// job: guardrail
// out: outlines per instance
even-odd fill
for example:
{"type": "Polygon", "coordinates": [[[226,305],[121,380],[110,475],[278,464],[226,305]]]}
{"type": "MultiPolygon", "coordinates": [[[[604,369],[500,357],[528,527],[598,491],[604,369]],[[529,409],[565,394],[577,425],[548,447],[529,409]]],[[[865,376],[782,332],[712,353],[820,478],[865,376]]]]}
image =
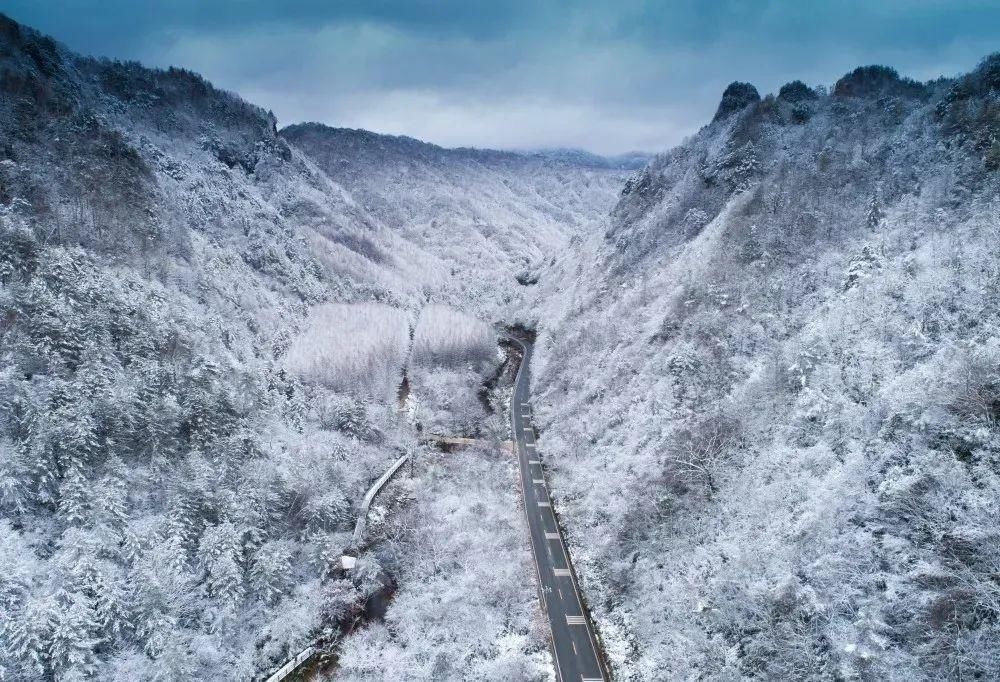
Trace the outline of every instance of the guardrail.
{"type": "MultiPolygon", "coordinates": [[[[411,456],[407,453],[398,458],[372,485],[363,497],[349,550],[356,551],[360,548],[367,522],[367,517],[372,502],[377,494],[408,459],[411,456]]],[[[281,682],[294,673],[300,666],[311,658],[318,650],[315,645],[309,645],[285,663],[276,671],[264,680],[264,682],[281,682]]],[[[346,555],[342,559],[342,566],[346,569],[352,568],[354,564],[354,558],[346,555]]]]}
{"type": "Polygon", "coordinates": [[[288,661],[280,668],[265,680],[265,682],[280,682],[293,673],[316,652],[316,648],[311,645],[304,649],[294,657],[288,661]]]}
{"type": "Polygon", "coordinates": [[[362,501],[359,514],[352,537],[351,545],[351,549],[358,550],[361,546],[361,541],[367,525],[367,518],[370,506],[375,496],[398,470],[410,457],[409,452],[398,458],[390,467],[370,488],[366,493],[362,501]]]}

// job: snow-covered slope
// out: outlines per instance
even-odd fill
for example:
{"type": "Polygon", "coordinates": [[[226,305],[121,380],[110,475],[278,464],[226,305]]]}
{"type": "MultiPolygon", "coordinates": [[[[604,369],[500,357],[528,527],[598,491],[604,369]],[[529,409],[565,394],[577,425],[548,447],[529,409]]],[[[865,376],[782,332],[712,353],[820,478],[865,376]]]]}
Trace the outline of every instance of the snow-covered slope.
{"type": "Polygon", "coordinates": [[[410,138],[381,135],[362,130],[336,129],[317,124],[302,124],[283,129],[280,135],[310,156],[327,175],[347,189],[386,228],[442,260],[438,266],[447,281],[438,299],[482,312],[495,312],[500,305],[512,310],[525,306],[522,287],[534,280],[534,272],[547,261],[562,254],[572,238],[589,232],[608,213],[629,173],[608,160],[590,155],[554,157],[548,155],[469,149],[446,149],[410,138]]]}
{"type": "Polygon", "coordinates": [[[377,259],[357,246],[379,227],[349,196],[276,135],[273,117],[187,72],[81,59],[43,36],[0,16],[0,303],[3,319],[0,352],[0,580],[4,616],[0,621],[0,675],[6,678],[203,679],[250,677],[329,626],[369,587],[330,581],[325,567],[346,541],[352,503],[411,436],[397,425],[391,406],[357,405],[349,397],[286,375],[283,356],[312,304],[322,301],[406,297],[404,268],[377,259]],[[343,598],[332,606],[324,596],[334,592],[343,598]]]}
{"type": "Polygon", "coordinates": [[[561,262],[541,279],[550,288],[537,317],[540,445],[554,471],[553,489],[570,535],[582,580],[620,679],[986,679],[1000,666],[1000,533],[1000,433],[998,429],[1000,238],[1000,55],[963,78],[918,85],[881,66],[858,69],[840,80],[829,94],[794,82],[764,100],[746,83],[729,87],[714,121],[685,144],[657,158],[628,184],[603,233],[584,244],[575,263],[561,262]]]}
{"type": "MultiPolygon", "coordinates": [[[[414,214],[427,218],[431,208],[421,203],[423,196],[465,207],[445,238],[402,228],[357,182],[345,188],[278,133],[272,115],[186,71],[80,58],[49,39],[0,15],[0,679],[249,679],[321,635],[332,641],[381,581],[379,572],[403,564],[411,565],[414,527],[431,529],[446,536],[460,520],[430,498],[448,487],[431,460],[414,468],[403,487],[388,492],[402,501],[392,543],[364,556],[353,580],[333,571],[348,540],[354,504],[401,448],[422,452],[409,425],[400,422],[390,372],[405,366],[394,347],[407,344],[406,321],[427,301],[454,303],[489,321],[516,283],[513,256],[495,257],[520,221],[522,236],[538,230],[529,251],[558,242],[611,208],[616,171],[539,164],[517,190],[537,196],[522,211],[502,179],[515,177],[484,165],[478,175],[443,190],[431,175],[405,188],[420,198],[408,204],[414,214]],[[380,339],[370,319],[400,320],[399,345],[380,339]],[[564,183],[582,195],[579,178],[594,176],[594,194],[559,202],[556,188],[564,183]],[[495,208],[505,218],[496,235],[475,223],[495,208]],[[477,258],[489,259],[482,283],[470,290],[477,258]],[[378,371],[386,374],[384,390],[364,390],[378,371]],[[346,344],[340,326],[364,329],[346,344]],[[315,338],[340,340],[322,349],[309,347],[315,338]]],[[[524,615],[537,609],[527,561],[510,563],[511,586],[488,586],[494,601],[468,605],[496,625],[474,658],[458,647],[439,662],[461,676],[466,669],[536,669],[546,663],[544,640],[524,615]]],[[[491,475],[479,482],[498,505],[516,509],[512,462],[483,463],[491,475]]],[[[403,626],[420,624],[421,609],[404,605],[393,621],[403,626]]],[[[509,542],[523,536],[508,520],[517,514],[494,516],[509,542]]],[[[364,154],[348,157],[358,171],[380,179],[364,154]]],[[[467,540],[473,557],[478,537],[499,537],[486,526],[467,540]]]]}

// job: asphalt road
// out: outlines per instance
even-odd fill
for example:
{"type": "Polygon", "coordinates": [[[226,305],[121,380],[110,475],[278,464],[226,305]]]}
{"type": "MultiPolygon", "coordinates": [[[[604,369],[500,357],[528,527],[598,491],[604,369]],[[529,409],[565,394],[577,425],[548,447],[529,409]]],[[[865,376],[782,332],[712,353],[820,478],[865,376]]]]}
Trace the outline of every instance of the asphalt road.
{"type": "Polygon", "coordinates": [[[571,567],[570,558],[554,515],[541,461],[541,456],[536,447],[530,402],[529,379],[532,344],[522,340],[513,339],[522,348],[523,358],[515,383],[511,407],[513,439],[520,468],[522,494],[537,574],[541,601],[550,625],[552,650],[558,679],[567,682],[606,680],[589,618],[583,609],[576,580],[571,567]]]}

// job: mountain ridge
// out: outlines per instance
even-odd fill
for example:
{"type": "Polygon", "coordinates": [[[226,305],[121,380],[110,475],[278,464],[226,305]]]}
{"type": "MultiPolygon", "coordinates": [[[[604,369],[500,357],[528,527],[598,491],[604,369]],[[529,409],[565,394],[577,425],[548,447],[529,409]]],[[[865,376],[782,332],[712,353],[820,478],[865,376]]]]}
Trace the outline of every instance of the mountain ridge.
{"type": "Polygon", "coordinates": [[[579,148],[547,148],[520,150],[516,149],[498,149],[482,147],[447,147],[409,136],[380,133],[361,128],[340,127],[318,122],[301,122],[282,127],[279,133],[296,137],[306,131],[325,130],[329,133],[353,139],[359,143],[363,142],[388,144],[393,143],[408,149],[412,152],[435,153],[447,156],[475,158],[486,161],[508,160],[513,161],[547,161],[580,167],[605,168],[616,170],[635,170],[653,155],[636,151],[608,156],[603,156],[579,148]]]}

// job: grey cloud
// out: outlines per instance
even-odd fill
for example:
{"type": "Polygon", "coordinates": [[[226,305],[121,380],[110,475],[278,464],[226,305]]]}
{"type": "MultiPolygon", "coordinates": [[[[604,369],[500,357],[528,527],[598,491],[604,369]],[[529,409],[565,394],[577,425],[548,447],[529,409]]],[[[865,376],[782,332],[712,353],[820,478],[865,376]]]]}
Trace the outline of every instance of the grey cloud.
{"type": "Polygon", "coordinates": [[[307,119],[424,137],[438,143],[512,147],[574,145],[605,152],[673,145],[710,118],[723,88],[732,80],[749,80],[765,93],[792,79],[828,83],[859,64],[888,63],[917,78],[928,78],[971,68],[981,56],[1000,47],[1000,7],[995,2],[924,0],[869,2],[850,0],[816,2],[716,0],[674,0],[668,3],[637,0],[575,2],[435,0],[344,2],[259,0],[144,2],[121,0],[12,0],[5,11],[80,50],[161,65],[175,64],[199,71],[215,82],[275,111],[284,124],[307,119]]]}

